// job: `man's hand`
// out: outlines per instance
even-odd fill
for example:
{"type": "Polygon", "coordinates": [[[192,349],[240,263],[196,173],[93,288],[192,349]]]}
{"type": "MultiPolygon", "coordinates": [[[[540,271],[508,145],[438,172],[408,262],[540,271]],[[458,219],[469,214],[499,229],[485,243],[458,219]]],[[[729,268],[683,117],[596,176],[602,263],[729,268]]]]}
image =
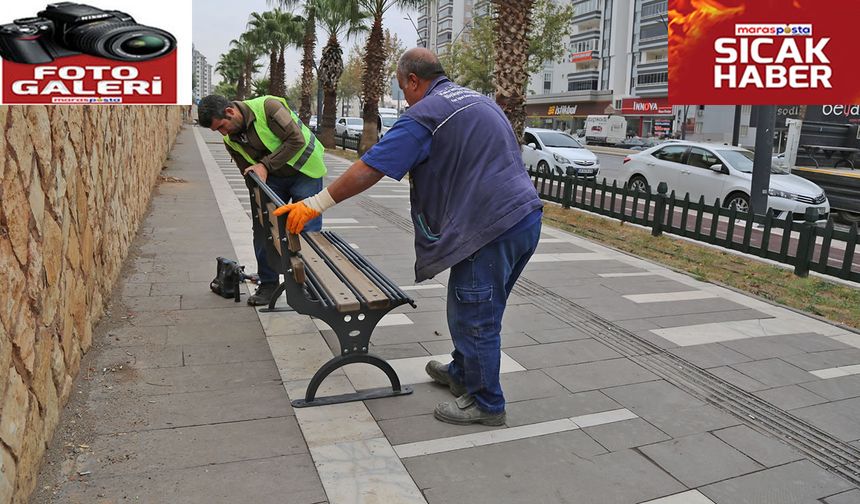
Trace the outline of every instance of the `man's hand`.
{"type": "Polygon", "coordinates": [[[265,183],[268,175],[268,171],[265,166],[261,163],[257,163],[245,169],[242,175],[248,176],[249,172],[253,172],[257,174],[261,181],[265,183]]]}
{"type": "Polygon", "coordinates": [[[305,205],[303,201],[284,205],[274,210],[274,215],[279,216],[288,213],[287,222],[287,228],[290,233],[295,234],[299,234],[302,230],[307,222],[321,215],[321,213],[305,205]]]}

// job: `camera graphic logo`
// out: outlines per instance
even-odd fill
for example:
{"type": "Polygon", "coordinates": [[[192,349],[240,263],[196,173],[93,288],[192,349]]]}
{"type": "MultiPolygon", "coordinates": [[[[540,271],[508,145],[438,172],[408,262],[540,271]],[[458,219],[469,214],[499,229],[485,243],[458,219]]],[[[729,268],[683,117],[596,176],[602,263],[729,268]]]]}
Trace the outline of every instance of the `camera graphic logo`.
{"type": "Polygon", "coordinates": [[[176,49],[176,38],[165,30],[138,24],[130,15],[120,11],[99,9],[88,5],[69,2],[51,3],[35,17],[18,19],[9,24],[0,25],[0,57],[13,62],[27,64],[46,64],[57,58],[85,54],[125,62],[147,61],[166,55],[176,49]]]}

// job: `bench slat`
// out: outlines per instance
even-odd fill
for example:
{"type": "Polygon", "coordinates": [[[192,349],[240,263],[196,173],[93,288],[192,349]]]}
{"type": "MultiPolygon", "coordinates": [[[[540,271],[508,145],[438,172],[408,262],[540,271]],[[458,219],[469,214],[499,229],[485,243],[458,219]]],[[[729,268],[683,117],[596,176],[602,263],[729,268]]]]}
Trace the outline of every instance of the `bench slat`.
{"type": "Polygon", "coordinates": [[[265,222],[264,222],[262,213],[264,208],[262,197],[262,190],[258,187],[253,187],[254,196],[256,201],[256,205],[258,212],[257,216],[261,226],[265,226],[265,222]]]}
{"type": "Polygon", "coordinates": [[[338,311],[342,312],[359,310],[360,303],[350,290],[334,273],[310,245],[303,243],[301,248],[304,261],[306,267],[311,269],[328,295],[334,302],[338,311]]]}
{"type": "Polygon", "coordinates": [[[375,309],[388,307],[390,303],[388,296],[384,293],[325,237],[317,232],[306,233],[307,239],[312,240],[335,265],[342,274],[352,285],[367,301],[368,306],[375,309]]]}

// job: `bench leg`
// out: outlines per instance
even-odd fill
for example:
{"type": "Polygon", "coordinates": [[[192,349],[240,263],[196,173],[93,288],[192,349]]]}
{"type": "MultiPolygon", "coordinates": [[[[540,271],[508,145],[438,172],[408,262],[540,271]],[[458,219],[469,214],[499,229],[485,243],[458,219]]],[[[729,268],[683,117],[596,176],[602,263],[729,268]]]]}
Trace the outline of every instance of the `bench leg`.
{"type": "Polygon", "coordinates": [[[305,398],[292,401],[292,406],[297,408],[332,404],[411,394],[413,388],[406,386],[402,387],[395,371],[386,361],[379,357],[368,353],[352,354],[335,356],[323,365],[314,375],[307,388],[305,398]],[[350,363],[366,363],[381,369],[387,376],[391,384],[391,388],[386,387],[364,390],[346,394],[316,398],[316,393],[323,380],[330,374],[339,368],[350,363]]]}
{"type": "Polygon", "coordinates": [[[266,308],[262,308],[257,311],[265,313],[274,312],[294,312],[295,310],[289,306],[280,308],[275,307],[277,301],[284,292],[286,290],[285,283],[281,283],[273,294],[269,304],[266,308]]]}

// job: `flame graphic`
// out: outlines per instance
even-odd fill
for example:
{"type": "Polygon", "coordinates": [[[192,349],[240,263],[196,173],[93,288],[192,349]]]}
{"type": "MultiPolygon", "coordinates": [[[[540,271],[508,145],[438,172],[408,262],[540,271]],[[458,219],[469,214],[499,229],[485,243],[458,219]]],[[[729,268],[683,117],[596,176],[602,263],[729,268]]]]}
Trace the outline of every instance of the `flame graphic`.
{"type": "Polygon", "coordinates": [[[670,3],[668,31],[669,47],[669,82],[682,82],[685,73],[684,57],[693,54],[704,54],[700,50],[703,36],[716,26],[740,15],[745,11],[745,2],[741,0],[675,0],[670,3]]]}

